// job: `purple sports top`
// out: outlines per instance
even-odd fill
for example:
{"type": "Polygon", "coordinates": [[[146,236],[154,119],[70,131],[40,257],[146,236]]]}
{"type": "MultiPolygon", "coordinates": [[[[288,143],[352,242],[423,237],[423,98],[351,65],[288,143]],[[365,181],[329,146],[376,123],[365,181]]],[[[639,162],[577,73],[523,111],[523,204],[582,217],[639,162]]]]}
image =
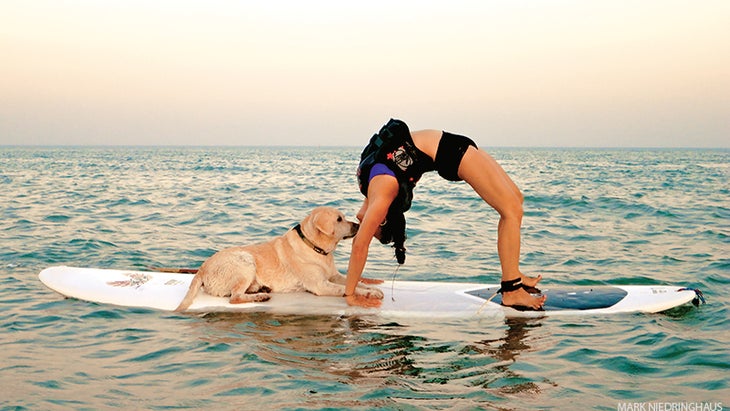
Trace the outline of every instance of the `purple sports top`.
{"type": "Polygon", "coordinates": [[[382,175],[389,175],[395,177],[396,177],[395,173],[388,167],[385,164],[381,163],[377,163],[372,166],[370,173],[368,181],[369,183],[375,176],[382,175]]]}

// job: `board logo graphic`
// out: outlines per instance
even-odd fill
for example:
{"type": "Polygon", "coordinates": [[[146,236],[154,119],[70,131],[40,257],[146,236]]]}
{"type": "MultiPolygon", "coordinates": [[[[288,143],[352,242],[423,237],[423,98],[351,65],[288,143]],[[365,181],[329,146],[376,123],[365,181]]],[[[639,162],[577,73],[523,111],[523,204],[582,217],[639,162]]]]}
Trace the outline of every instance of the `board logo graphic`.
{"type": "Polygon", "coordinates": [[[132,287],[137,289],[147,282],[152,278],[150,275],[138,273],[124,273],[125,276],[129,277],[129,280],[125,280],[113,281],[107,282],[108,285],[115,287],[132,287]]]}

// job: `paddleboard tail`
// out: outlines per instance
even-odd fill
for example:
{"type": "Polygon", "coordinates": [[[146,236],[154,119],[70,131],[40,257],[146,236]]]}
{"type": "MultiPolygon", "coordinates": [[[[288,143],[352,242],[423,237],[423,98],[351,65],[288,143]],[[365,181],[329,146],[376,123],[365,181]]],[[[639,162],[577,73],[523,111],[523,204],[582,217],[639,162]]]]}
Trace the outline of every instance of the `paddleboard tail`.
{"type": "Polygon", "coordinates": [[[701,290],[694,288],[690,288],[686,287],[678,290],[679,291],[693,291],[695,294],[695,298],[691,301],[694,306],[697,307],[702,304],[705,304],[706,302],[704,295],[701,290]]]}

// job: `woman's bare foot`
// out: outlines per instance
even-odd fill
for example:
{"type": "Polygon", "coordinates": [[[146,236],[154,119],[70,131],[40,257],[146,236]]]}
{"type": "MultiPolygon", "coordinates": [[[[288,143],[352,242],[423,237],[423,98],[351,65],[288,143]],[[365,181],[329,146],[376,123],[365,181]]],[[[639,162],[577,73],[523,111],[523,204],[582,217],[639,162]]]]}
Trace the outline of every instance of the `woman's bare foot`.
{"type": "Polygon", "coordinates": [[[524,276],[526,275],[520,273],[522,281],[522,284],[528,287],[536,287],[537,283],[541,281],[542,277],[542,275],[538,275],[537,277],[532,277],[524,276]]]}
{"type": "Polygon", "coordinates": [[[546,300],[547,296],[534,297],[522,288],[512,291],[503,293],[502,298],[502,304],[506,306],[518,306],[525,307],[537,310],[543,306],[546,300]]]}

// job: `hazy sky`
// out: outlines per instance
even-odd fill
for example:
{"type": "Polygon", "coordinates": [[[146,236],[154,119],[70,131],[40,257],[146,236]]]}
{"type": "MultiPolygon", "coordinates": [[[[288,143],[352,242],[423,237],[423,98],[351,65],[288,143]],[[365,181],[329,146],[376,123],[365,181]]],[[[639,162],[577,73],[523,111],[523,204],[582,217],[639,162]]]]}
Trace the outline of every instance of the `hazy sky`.
{"type": "Polygon", "coordinates": [[[484,146],[551,146],[730,147],[730,0],[624,0],[336,1],[300,0],[295,1],[127,0],[122,1],[0,0],[0,144],[321,145],[362,145],[390,117],[402,118],[414,129],[437,128],[468,135],[484,146]]]}

